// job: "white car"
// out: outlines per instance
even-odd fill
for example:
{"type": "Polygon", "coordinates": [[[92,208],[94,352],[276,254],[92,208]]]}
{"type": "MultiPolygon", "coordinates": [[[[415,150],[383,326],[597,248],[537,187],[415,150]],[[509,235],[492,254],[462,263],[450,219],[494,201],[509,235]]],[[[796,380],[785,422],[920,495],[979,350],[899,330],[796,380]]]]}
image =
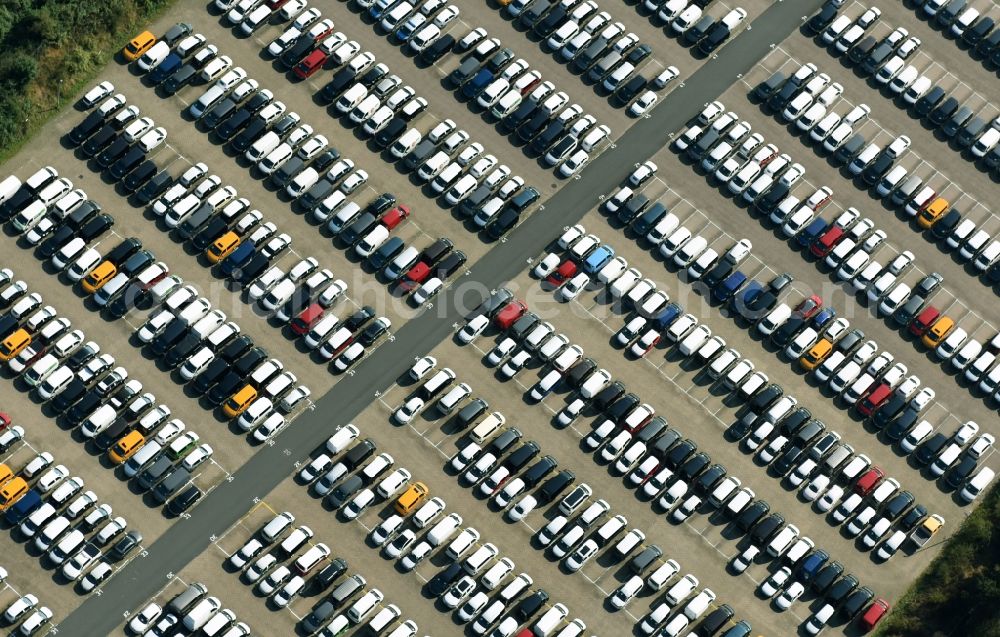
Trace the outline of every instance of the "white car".
{"type": "Polygon", "coordinates": [[[473,342],[488,326],[490,321],[488,316],[481,314],[470,319],[463,328],[459,331],[457,336],[460,341],[465,344],[473,342]]]}

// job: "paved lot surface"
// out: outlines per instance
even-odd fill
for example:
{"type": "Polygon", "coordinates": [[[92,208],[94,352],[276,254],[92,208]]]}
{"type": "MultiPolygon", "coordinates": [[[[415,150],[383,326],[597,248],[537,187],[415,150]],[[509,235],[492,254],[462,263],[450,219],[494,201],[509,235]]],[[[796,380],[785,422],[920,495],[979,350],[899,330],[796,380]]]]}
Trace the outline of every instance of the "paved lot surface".
{"type": "MultiPolygon", "coordinates": [[[[365,545],[365,533],[387,513],[382,505],[368,510],[357,523],[331,522],[330,512],[287,477],[332,429],[350,418],[406,467],[510,557],[596,634],[625,634],[657,598],[644,594],[623,613],[600,610],[605,598],[625,577],[624,563],[604,554],[578,574],[570,575],[531,544],[531,535],[552,513],[537,512],[513,526],[442,469],[459,441],[442,419],[421,420],[406,429],[390,424],[389,415],[409,390],[390,381],[461,322],[455,304],[505,282],[600,362],[754,490],[880,594],[894,600],[935,553],[934,547],[878,565],[721,436],[739,406],[661,348],[641,362],[629,361],[608,342],[625,318],[592,290],[568,305],[558,305],[525,271],[564,224],[579,219],[692,311],[701,304],[673,272],[594,208],[634,163],[651,157],[661,166],[657,180],[646,186],[721,251],[737,238],[748,237],[763,258],[747,268],[764,279],[765,269],[794,272],[798,292],[820,291],[846,316],[938,391],[938,400],[925,416],[944,432],[971,418],[992,429],[994,406],[973,400],[923,350],[834,288],[825,272],[773,242],[778,235],[731,202],[663,145],[703,103],[716,97],[808,168],[808,181],[834,186],[834,207],[855,205],[888,231],[889,240],[877,258],[887,261],[898,249],[913,249],[919,271],[940,270],[947,279],[938,300],[976,337],[993,335],[992,297],[970,273],[913,234],[907,220],[877,206],[774,118],[746,99],[747,86],[779,65],[812,60],[846,86],[841,111],[862,100],[872,105],[871,126],[909,133],[915,142],[906,161],[961,192],[958,205],[989,225],[992,179],[963,161],[944,161],[940,139],[901,116],[899,107],[802,35],[783,36],[808,8],[774,5],[758,24],[707,62],[690,54],[632,3],[601,5],[655,50],[642,73],[654,74],[668,63],[678,66],[682,76],[660,96],[665,102],[649,121],[633,121],[516,28],[491,3],[472,3],[451,28],[456,37],[480,24],[610,129],[617,143],[557,197],[545,202],[507,242],[492,250],[415,180],[373,152],[374,148],[312,98],[329,75],[294,84],[260,51],[283,28],[273,24],[246,40],[234,37],[224,20],[199,3],[182,3],[152,29],[161,31],[178,19],[190,22],[257,80],[371,175],[367,186],[353,196],[361,203],[389,190],[416,211],[399,235],[419,247],[447,235],[469,256],[467,277],[423,316],[385,294],[385,288],[288,202],[246,165],[187,120],[184,109],[203,89],[189,86],[173,98],[161,98],[122,65],[112,64],[105,77],[169,133],[168,146],[156,159],[175,175],[200,160],[293,238],[292,249],[278,264],[286,268],[309,255],[350,284],[341,312],[367,303],[392,319],[394,335],[351,375],[338,380],[210,274],[200,257],[173,240],[155,218],[128,203],[110,183],[57,142],[83,115],[74,110],[61,113],[34,145],[8,166],[22,176],[51,163],[117,218],[112,245],[121,237],[135,236],[270,351],[311,388],[319,409],[303,413],[281,437],[258,453],[192,397],[128,339],[146,316],[136,310],[121,321],[106,321],[52,275],[43,271],[11,236],[0,237],[5,253],[18,255],[15,272],[95,340],[217,450],[201,486],[220,489],[132,564],[58,630],[71,632],[110,629],[110,618],[140,607],[151,594],[165,600],[185,582],[201,580],[254,629],[279,624],[287,632],[318,598],[306,596],[286,611],[272,611],[221,564],[258,526],[267,508],[291,510],[361,574],[428,632],[456,631],[421,593],[422,583],[445,565],[440,556],[405,575],[365,545]],[[773,52],[753,69],[771,41],[773,52]]],[[[564,431],[550,422],[567,397],[561,390],[533,407],[521,398],[539,372],[529,368],[514,382],[500,383],[479,360],[491,339],[485,335],[472,347],[460,348],[449,340],[433,353],[550,452],[654,542],[751,623],[766,634],[790,634],[818,605],[809,597],[782,614],[746,594],[777,565],[757,564],[743,577],[733,577],[724,566],[747,542],[715,516],[699,514],[675,528],[648,504],[619,491],[622,479],[573,449],[594,418],[586,415],[564,431]]],[[[340,31],[359,42],[431,103],[417,124],[423,131],[449,117],[548,198],[563,185],[543,164],[525,154],[475,109],[467,106],[441,81],[459,61],[453,55],[424,70],[346,4],[323,6],[340,31]]],[[[697,312],[721,335],[916,495],[919,502],[947,517],[946,538],[967,510],[882,443],[767,348],[749,343],[744,329],[712,308],[697,312]]],[[[22,392],[4,405],[18,423],[37,422],[9,462],[20,467],[35,450],[48,449],[143,533],[148,548],[171,526],[125,487],[106,464],[97,469],[83,445],[61,443],[70,436],[22,392]]],[[[80,598],[27,555],[13,551],[16,570],[0,603],[19,592],[36,591],[61,622],[80,598]]],[[[920,21],[910,29],[925,42],[922,52],[994,103],[996,85],[986,68],[962,63],[965,53],[920,21]]],[[[916,23],[907,8],[892,6],[879,26],[916,23]]],[[[753,21],[768,4],[757,0],[745,5],[753,21]]],[[[718,1],[709,12],[721,15],[730,7],[718,1]]]]}

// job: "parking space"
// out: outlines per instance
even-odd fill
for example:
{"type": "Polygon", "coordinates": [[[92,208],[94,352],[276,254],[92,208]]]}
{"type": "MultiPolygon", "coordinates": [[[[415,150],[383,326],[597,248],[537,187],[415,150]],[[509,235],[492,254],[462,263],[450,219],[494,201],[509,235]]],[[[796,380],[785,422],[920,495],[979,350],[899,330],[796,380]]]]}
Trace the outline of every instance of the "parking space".
{"type": "MultiPolygon", "coordinates": [[[[540,352],[518,358],[525,366],[519,372],[488,361],[495,347],[535,347],[508,341],[491,320],[484,333],[465,345],[459,334],[466,324],[448,319],[457,335],[422,349],[456,376],[449,387],[470,386],[453,410],[441,410],[430,396],[405,424],[397,414],[421,393],[421,382],[404,375],[385,387],[367,387],[369,404],[353,422],[361,435],[337,453],[318,447],[273,488],[275,476],[236,523],[212,532],[209,547],[175,573],[150,572],[164,587],[139,606],[129,602],[120,630],[151,602],[163,605],[196,581],[230,611],[233,632],[303,634],[302,623],[350,574],[364,577],[366,589],[377,589],[385,596],[362,621],[351,621],[351,634],[390,633],[363,626],[381,610],[395,627],[410,619],[422,633],[473,632],[433,592],[453,564],[488,546],[496,549],[480,568],[467,567],[486,605],[505,598],[505,587],[523,576],[532,582],[504,603],[503,617],[544,590],[548,597],[514,624],[503,623],[505,635],[567,607],[560,628],[577,617],[588,635],[651,633],[638,627],[653,614],[657,628],[683,621],[686,608],[695,615],[684,634],[700,633],[699,621],[721,616],[728,604],[736,621],[752,623],[753,634],[799,634],[805,622],[825,604],[822,595],[810,590],[785,610],[760,590],[762,583],[788,565],[799,577],[806,555],[842,563],[844,571],[892,602],[902,595],[972,508],[948,484],[951,473],[938,477],[603,206],[617,191],[575,200],[585,231],[612,247],[622,269],[632,268],[722,342],[723,355],[698,364],[658,333],[642,357],[617,343],[635,313],[594,279],[574,279],[583,288],[570,299],[529,273],[546,255],[537,253],[506,286],[544,321],[552,323],[551,344],[567,343],[648,405],[681,440],[679,460],[667,455],[673,446],[651,452],[638,446],[643,425],[626,431],[626,416],[641,412],[628,409],[605,424],[605,410],[569,388],[570,367],[543,361],[540,352]],[[709,364],[734,357],[762,375],[913,498],[924,514],[939,514],[947,521],[941,533],[921,548],[908,541],[888,560],[875,557],[889,531],[878,537],[873,549],[805,495],[817,475],[809,474],[798,485],[776,474],[765,454],[731,439],[735,422],[750,412],[745,400],[706,370],[709,364]],[[292,512],[310,536],[287,555],[272,543],[253,555],[275,555],[268,574],[290,571],[276,586],[294,582],[294,560],[323,543],[331,552],[301,577],[286,606],[247,577],[232,559],[280,511],[292,512]],[[763,501],[795,529],[794,558],[765,555],[770,537],[754,539],[710,495],[716,484],[697,486],[720,466],[751,501],[763,501]],[[398,491],[380,493],[377,486],[392,470],[406,470],[407,482],[421,481],[443,505],[431,522],[415,523],[415,505],[382,544],[376,539],[395,514],[398,491]],[[485,404],[475,423],[491,410],[505,415],[505,427],[517,428],[515,444],[489,458],[497,431],[472,446],[474,424],[459,425],[457,414],[478,398],[485,404]],[[457,560],[426,534],[439,523],[460,516],[446,542],[460,535],[476,535],[457,560]],[[605,504],[590,521],[582,508],[560,512],[561,499],[586,484],[586,506],[605,504]],[[350,564],[328,587],[317,586],[314,578],[337,557],[350,564]],[[676,560],[679,570],[658,587],[645,578],[676,560]],[[734,568],[739,556],[755,543],[763,552],[746,569],[734,568]],[[666,592],[687,577],[697,583],[667,605],[666,592]],[[563,548],[560,534],[576,523],[585,531],[563,548]],[[610,540],[590,534],[622,516],[610,540]],[[645,548],[662,550],[644,566],[632,562],[645,548]],[[611,601],[640,579],[622,608],[611,601]],[[485,573],[500,573],[498,584],[481,581],[485,573]],[[505,474],[509,463],[529,485],[505,474]],[[691,483],[690,490],[675,496],[674,485],[691,483]],[[303,471],[323,469],[304,484],[303,471]],[[622,538],[642,538],[618,551],[622,538]],[[553,496],[542,495],[566,478],[553,496]],[[336,497],[347,501],[346,509],[330,501],[336,497]],[[695,612],[692,600],[709,602],[695,612]]],[[[342,379],[339,361],[355,383],[386,363],[383,349],[370,368],[364,358],[340,357],[363,342],[362,356],[403,338],[420,338],[429,321],[412,321],[422,314],[449,315],[433,296],[420,306],[411,291],[427,280],[414,261],[402,268],[408,279],[399,286],[356,247],[380,222],[388,236],[420,251],[447,237],[445,287],[484,277],[469,268],[510,241],[492,215],[515,193],[538,189],[519,218],[550,213],[550,200],[581,168],[559,174],[565,155],[550,162],[559,142],[593,161],[620,141],[651,107],[629,107],[545,41],[561,22],[550,20],[537,31],[499,2],[457,3],[441,30],[457,40],[480,28],[482,43],[496,37],[496,51],[510,47],[511,58],[500,62],[521,99],[541,85],[538,100],[564,92],[551,113],[532,113],[547,133],[499,120],[450,78],[475,53],[449,50],[429,62],[357,3],[324,3],[314,24],[331,20],[326,36],[351,50],[323,61],[318,72],[293,70],[266,50],[292,21],[273,16],[247,37],[212,2],[177,2],[152,30],[156,34],[178,21],[241,68],[252,91],[269,91],[259,107],[281,102],[290,156],[305,144],[329,153],[322,169],[350,159],[346,172],[297,197],[268,172],[291,160],[265,150],[253,159],[191,112],[211,83],[198,79],[170,94],[130,64],[111,63],[100,78],[111,83],[167,139],[149,157],[175,180],[204,163],[205,172],[191,188],[213,185],[198,197],[232,188],[240,220],[216,215],[182,217],[173,207],[166,216],[145,204],[68,137],[89,111],[80,107],[57,114],[45,132],[4,168],[22,179],[51,165],[115,220],[91,245],[102,254],[135,236],[176,278],[176,289],[193,285],[192,300],[203,297],[206,312],[221,313],[248,346],[232,352],[190,331],[191,323],[175,324],[193,348],[211,342],[213,359],[190,378],[157,322],[160,301],[124,308],[120,319],[44,259],[11,225],[0,235],[0,252],[29,290],[50,304],[152,394],[161,415],[143,443],[167,446],[187,441],[138,467],[129,481],[124,470],[5,365],[3,411],[27,431],[24,438],[0,452],[0,460],[18,472],[43,450],[52,454],[143,536],[131,553],[112,564],[90,599],[132,561],[148,559],[147,548],[183,524],[207,530],[205,506],[217,486],[241,479],[240,470],[262,445],[283,453],[289,463],[306,448],[297,432],[294,445],[279,438],[302,415],[313,425],[317,402],[342,379]],[[457,134],[454,148],[439,138],[429,152],[443,154],[441,167],[431,174],[417,175],[425,159],[412,166],[389,150],[394,139],[376,141],[374,112],[350,118],[360,104],[337,105],[343,63],[355,55],[370,55],[367,91],[379,92],[377,108],[425,138],[433,131],[457,134]],[[320,290],[290,279],[289,297],[263,300],[283,276],[320,277],[318,286],[342,280],[346,289],[327,305],[299,317],[294,331],[274,310],[292,298],[319,302],[320,290]],[[472,193],[450,189],[467,169],[476,182],[470,187],[485,197],[499,197],[493,214],[447,197],[468,197],[472,193]],[[218,257],[212,240],[225,230],[249,247],[247,261],[218,257]],[[350,232],[329,222],[348,202],[358,204],[358,215],[343,222],[350,232]],[[381,99],[393,92],[414,107],[411,117],[381,99]],[[203,496],[185,508],[175,496],[192,485],[203,496]],[[319,343],[307,346],[312,328],[335,315],[319,343]],[[589,147],[578,139],[607,126],[607,136],[589,147]],[[163,476],[184,470],[185,482],[169,490],[163,476]],[[241,402],[233,391],[249,382],[255,397],[241,402]],[[388,211],[402,203],[409,211],[396,226],[388,211]],[[201,218],[192,228],[175,229],[190,218],[201,218]],[[250,373],[273,368],[263,382],[250,373]],[[395,200],[381,206],[380,195],[391,192],[395,200]],[[329,332],[345,329],[340,346],[329,332]],[[385,319],[385,330],[362,330],[385,319]],[[281,396],[302,396],[286,406],[281,396]]],[[[803,30],[772,44],[771,53],[717,98],[806,172],[790,193],[805,202],[821,185],[834,192],[814,207],[830,221],[857,209],[862,225],[887,235],[871,259],[887,264],[912,252],[897,280],[912,287],[934,271],[945,277],[932,302],[974,339],[985,343],[997,335],[993,291],[975,269],[931,241],[912,241],[918,227],[907,214],[883,202],[772,113],[747,96],[754,86],[778,69],[789,72],[810,61],[844,85],[833,107],[839,114],[867,103],[872,114],[855,128],[867,141],[884,146],[906,133],[913,143],[897,163],[991,235],[1000,234],[1000,219],[991,210],[995,177],[947,155],[936,131],[900,116],[901,103],[846,63],[837,65],[803,30]]],[[[928,423],[928,439],[950,437],[967,420],[997,436],[995,407],[916,337],[879,314],[833,271],[771,223],[732,197],[727,187],[671,148],[661,147],[652,157],[627,157],[636,168],[647,159],[656,163],[655,174],[634,189],[659,204],[717,257],[744,240],[750,253],[737,265],[747,279],[765,284],[790,273],[782,299],[792,305],[817,293],[836,316],[892,355],[902,376],[936,392],[918,418],[928,423]]],[[[663,2],[577,2],[580,18],[597,29],[620,22],[644,82],[675,66],[679,74],[655,89],[656,100],[675,100],[690,79],[719,49],[704,55],[646,5],[666,6],[663,2]]],[[[884,37],[901,23],[924,41],[908,61],[984,118],[1000,115],[1000,90],[989,67],[968,64],[967,52],[949,42],[904,2],[885,8],[870,35],[884,37]]],[[[0,609],[27,591],[54,611],[51,633],[87,597],[11,527],[5,567],[10,575],[0,592],[0,609]]],[[[712,1],[703,11],[713,21],[730,14],[738,23],[721,48],[749,29],[752,21],[777,6],[764,0],[712,1]]],[[[973,465],[1000,469],[991,444],[973,465]]],[[[831,631],[855,635],[854,621],[837,616],[831,631]]],[[[863,490],[831,467],[831,485],[863,490]]],[[[859,1],[840,10],[851,17],[866,9],[859,1]]],[[[692,6],[684,19],[698,22],[692,6]]],[[[349,602],[339,602],[336,613],[345,612],[349,602]]]]}
{"type": "MultiPolygon", "coordinates": [[[[909,228],[899,228],[899,217],[869,212],[872,208],[871,200],[855,189],[837,187],[846,172],[828,158],[824,161],[814,153],[797,151],[785,143],[789,129],[760,107],[746,103],[745,87],[733,88],[722,96],[722,102],[752,126],[753,131],[763,134],[767,142],[777,142],[780,149],[789,151],[793,161],[801,162],[807,173],[794,187],[793,194],[803,201],[822,185],[833,186],[833,201],[823,209],[822,216],[832,220],[849,207],[853,207],[865,216],[871,216],[876,228],[884,227],[888,238],[875,256],[880,263],[886,264],[905,249],[916,255],[915,265],[902,278],[911,285],[927,273],[935,271],[944,275],[941,303],[952,305],[951,299],[957,299],[956,307],[974,330],[984,323],[991,324],[988,297],[982,294],[982,284],[969,276],[955,259],[942,259],[938,250],[931,250],[924,244],[907,243],[909,228]]],[[[887,348],[898,336],[887,334],[899,330],[894,324],[874,315],[865,300],[859,305],[852,290],[845,298],[852,301],[847,307],[839,308],[843,316],[859,322],[869,334],[886,334],[882,340],[887,348]]],[[[820,290],[823,296],[836,295],[837,300],[846,291],[822,262],[802,251],[802,256],[816,264],[815,277],[800,271],[800,265],[788,263],[785,270],[796,274],[797,279],[811,282],[813,290],[820,290]]],[[[748,227],[743,232],[756,244],[778,237],[785,242],[788,238],[764,216],[758,216],[756,227],[761,233],[755,238],[748,227]]],[[[677,163],[691,167],[705,178],[705,191],[723,195],[719,205],[737,201],[725,187],[698,167],[691,166],[687,158],[677,163]]],[[[946,367],[920,375],[927,383],[939,389],[951,382],[944,377],[951,373],[946,367]],[[933,383],[932,378],[941,378],[940,382],[933,383]]],[[[936,367],[937,360],[904,331],[897,334],[913,344],[913,352],[925,357],[924,368],[936,367]]],[[[677,156],[671,151],[653,158],[669,173],[677,156]]],[[[766,79],[768,71],[756,71],[746,80],[751,83],[759,76],[766,79]]],[[[707,203],[705,198],[689,194],[688,198],[698,201],[704,207],[707,203]]],[[[793,241],[787,245],[794,249],[787,255],[802,249],[793,241]]],[[[759,215],[751,208],[745,208],[741,214],[759,215]]],[[[683,192],[696,184],[684,182],[683,192]]]]}

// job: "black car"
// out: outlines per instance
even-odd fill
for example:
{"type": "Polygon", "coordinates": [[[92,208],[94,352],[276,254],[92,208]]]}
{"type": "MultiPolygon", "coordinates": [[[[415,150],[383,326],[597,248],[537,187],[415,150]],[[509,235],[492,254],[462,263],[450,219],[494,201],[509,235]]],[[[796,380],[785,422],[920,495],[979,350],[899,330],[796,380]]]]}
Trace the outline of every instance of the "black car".
{"type": "Polygon", "coordinates": [[[865,337],[865,332],[859,329],[854,329],[834,344],[833,352],[841,352],[845,354],[852,353],[863,341],[865,337]]]}
{"type": "Polygon", "coordinates": [[[493,220],[486,229],[486,234],[490,239],[497,240],[501,239],[511,230],[516,226],[520,218],[520,213],[511,208],[507,208],[493,220]]]}
{"type": "Polygon", "coordinates": [[[610,419],[616,422],[620,422],[628,412],[629,412],[641,403],[639,396],[634,393],[630,393],[620,398],[604,410],[605,416],[610,419]]]}
{"type": "Polygon", "coordinates": [[[771,515],[757,523],[752,530],[750,535],[753,542],[761,546],[772,538],[784,526],[785,522],[784,517],[778,513],[772,513],[771,515]]]}
{"type": "Polygon", "coordinates": [[[262,254],[256,254],[247,265],[242,268],[239,273],[238,282],[243,285],[248,285],[265,271],[271,263],[271,259],[262,254]]]}
{"type": "Polygon", "coordinates": [[[723,260],[706,273],[701,279],[702,283],[709,288],[713,288],[726,279],[735,270],[735,265],[727,260],[723,260]]]}
{"type": "Polygon", "coordinates": [[[95,389],[91,389],[65,413],[67,421],[74,425],[78,425],[95,409],[102,403],[103,397],[95,389]]]}
{"type": "Polygon", "coordinates": [[[823,594],[844,571],[844,567],[842,563],[835,561],[823,566],[816,574],[810,583],[813,590],[818,594],[823,594]]]}
{"type": "Polygon", "coordinates": [[[596,368],[597,366],[596,362],[590,358],[586,358],[573,365],[566,374],[566,380],[569,385],[574,388],[579,388],[583,383],[596,368]]]}
{"type": "Polygon", "coordinates": [[[392,145],[408,128],[407,120],[400,116],[396,116],[387,123],[384,128],[375,135],[374,140],[377,148],[384,149],[392,145]]]}
{"type": "Polygon", "coordinates": [[[868,186],[873,186],[881,180],[889,171],[893,167],[895,159],[887,153],[883,152],[872,163],[867,166],[862,175],[864,181],[868,186]]]}
{"type": "MultiPolygon", "coordinates": [[[[464,575],[464,571],[461,562],[456,561],[451,563],[448,567],[434,576],[427,584],[427,590],[429,594],[435,597],[439,596],[445,592],[454,582],[464,575]]],[[[308,627],[303,622],[303,628],[310,634],[315,630],[308,627]]]]}
{"type": "Polygon", "coordinates": [[[528,619],[541,609],[544,604],[549,600],[549,594],[543,589],[539,589],[520,602],[511,614],[522,623],[526,622],[528,619]]]}
{"type": "Polygon", "coordinates": [[[129,150],[130,144],[123,135],[119,135],[106,147],[97,155],[97,163],[103,168],[108,169],[129,150]]]}
{"type": "Polygon", "coordinates": [[[119,131],[110,123],[104,126],[89,138],[82,146],[83,152],[87,157],[93,157],[109,145],[115,138],[119,131]]]}
{"type": "Polygon", "coordinates": [[[807,24],[812,33],[818,34],[825,30],[833,21],[837,17],[839,10],[839,5],[835,2],[826,2],[823,6],[820,11],[811,18],[807,24]]]}
{"type": "Polygon", "coordinates": [[[202,498],[203,493],[197,486],[191,485],[170,501],[166,508],[167,512],[171,515],[178,516],[185,512],[198,501],[202,498]]]}
{"type": "Polygon", "coordinates": [[[266,133],[268,129],[268,122],[259,116],[255,116],[246,127],[231,140],[232,149],[241,153],[246,151],[255,141],[266,133]]]}
{"type": "Polygon", "coordinates": [[[148,204],[161,195],[167,188],[173,184],[173,179],[167,171],[161,171],[143,185],[135,195],[140,204],[148,204]]]}
{"type": "Polygon", "coordinates": [[[512,475],[524,467],[540,453],[540,448],[537,442],[533,441],[528,441],[510,454],[503,462],[503,466],[509,470],[512,475]]]}
{"type": "Polygon", "coordinates": [[[952,96],[946,99],[931,111],[928,117],[929,121],[935,125],[939,126],[952,117],[959,108],[960,104],[957,98],[952,96]]]}
{"type": "Polygon", "coordinates": [[[317,604],[307,616],[302,619],[301,627],[305,634],[311,635],[319,631],[336,612],[337,606],[332,600],[326,599],[317,604]]]}
{"type": "Polygon", "coordinates": [[[698,452],[686,459],[676,472],[687,481],[691,481],[709,466],[711,462],[710,456],[704,452],[698,452]]]}
{"type": "Polygon", "coordinates": [[[370,306],[363,306],[362,308],[343,321],[343,326],[353,332],[356,332],[366,325],[375,315],[375,310],[370,306]]]}
{"type": "Polygon", "coordinates": [[[715,634],[725,626],[731,622],[735,613],[732,607],[727,604],[723,604],[715,609],[705,617],[699,626],[698,634],[704,636],[710,636],[715,634]]]}
{"type": "Polygon", "coordinates": [[[133,193],[145,184],[151,177],[157,173],[158,168],[155,162],[147,160],[141,163],[122,178],[122,185],[125,191],[129,193],[133,193]]]}
{"type": "Polygon", "coordinates": [[[185,86],[191,83],[196,77],[198,70],[193,63],[187,63],[177,70],[160,85],[165,95],[169,96],[173,95],[185,86]]]}
{"type": "Polygon", "coordinates": [[[898,525],[901,531],[908,532],[914,529],[916,525],[924,520],[928,514],[928,510],[923,504],[918,504],[912,508],[903,516],[898,525]]]}
{"type": "Polygon", "coordinates": [[[253,347],[254,343],[250,336],[243,334],[228,342],[218,353],[219,358],[228,363],[232,363],[239,359],[253,347]]]}
{"type": "Polygon", "coordinates": [[[698,476],[694,485],[701,493],[706,494],[710,492],[727,474],[725,467],[719,464],[714,464],[698,476]]]}
{"type": "Polygon", "coordinates": [[[335,558],[321,570],[312,578],[312,586],[315,591],[321,592],[328,588],[332,583],[346,572],[348,568],[348,562],[341,558],[335,558]]]}
{"type": "Polygon", "coordinates": [[[476,421],[480,417],[488,411],[489,405],[483,398],[476,398],[471,402],[460,410],[456,416],[456,422],[460,430],[463,430],[476,421]]]}
{"type": "Polygon", "coordinates": [[[745,532],[753,526],[770,511],[770,505],[764,500],[757,500],[743,510],[735,520],[736,525],[745,532]]]}
{"type": "Polygon", "coordinates": [[[79,229],[77,236],[87,242],[97,238],[114,226],[115,222],[114,217],[107,213],[103,213],[96,216],[79,229]]]}
{"type": "Polygon", "coordinates": [[[159,335],[150,343],[149,347],[152,353],[158,357],[163,356],[168,350],[171,347],[183,337],[189,326],[188,321],[179,317],[171,320],[159,335]]]}
{"type": "Polygon", "coordinates": [[[753,397],[747,405],[754,412],[760,413],[774,401],[783,396],[783,391],[780,385],[773,383],[753,397]]]}
{"type": "Polygon", "coordinates": [[[356,77],[356,73],[351,67],[345,67],[335,73],[331,81],[324,85],[319,93],[320,99],[327,103],[330,103],[338,99],[343,92],[354,83],[356,77]]]}
{"type": "Polygon", "coordinates": [[[920,413],[913,410],[906,410],[885,429],[885,434],[888,439],[894,442],[900,440],[906,436],[919,419],[920,413]]]}
{"type": "Polygon", "coordinates": [[[191,240],[192,247],[199,251],[203,251],[209,246],[230,227],[230,220],[220,215],[212,218],[191,240]]]}
{"type": "Polygon", "coordinates": [[[387,334],[390,327],[390,322],[384,318],[378,318],[366,327],[361,333],[358,338],[359,342],[365,347],[369,347],[378,341],[382,337],[387,334]]]}
{"type": "Polygon", "coordinates": [[[70,141],[75,145],[79,145],[98,130],[104,123],[106,119],[101,111],[95,110],[89,114],[83,121],[78,124],[70,131],[69,136],[70,141]]]}
{"type": "Polygon", "coordinates": [[[553,501],[559,494],[574,483],[576,479],[575,474],[569,470],[564,470],[545,481],[535,494],[539,504],[543,505],[553,501]]]}
{"type": "Polygon", "coordinates": [[[338,240],[343,244],[347,246],[352,246],[359,241],[371,230],[378,224],[378,218],[371,213],[366,211],[361,214],[358,218],[344,229],[338,236],[338,240]]]}
{"type": "Polygon", "coordinates": [[[669,452],[664,457],[664,464],[670,469],[675,471],[691,456],[697,451],[697,445],[689,439],[685,439],[670,448],[669,452]]]}
{"type": "Polygon", "coordinates": [[[279,61],[286,69],[290,69],[298,63],[313,47],[315,43],[310,37],[299,37],[294,43],[279,56],[279,61]]]}
{"type": "Polygon", "coordinates": [[[206,368],[205,370],[196,376],[193,382],[190,386],[195,393],[202,394],[207,391],[218,382],[229,369],[230,363],[221,358],[215,358],[206,368]]]}
{"type": "Polygon", "coordinates": [[[451,252],[442,260],[437,264],[434,271],[434,275],[444,280],[448,279],[452,275],[467,262],[467,255],[462,251],[456,250],[451,252]]]}
{"type": "Polygon", "coordinates": [[[266,360],[268,356],[267,351],[260,347],[255,347],[248,352],[240,357],[233,365],[233,371],[245,378],[255,368],[266,360]]]}
{"type": "Polygon", "coordinates": [[[50,408],[57,413],[63,413],[86,394],[86,385],[79,378],[74,378],[65,389],[49,402],[50,408]]]}
{"type": "Polygon", "coordinates": [[[727,428],[726,433],[727,437],[731,440],[737,441],[741,440],[749,434],[757,420],[758,415],[751,411],[749,411],[727,428]]]}
{"type": "Polygon", "coordinates": [[[553,456],[547,455],[539,460],[523,473],[521,477],[527,486],[527,488],[531,488],[537,485],[546,476],[558,467],[558,463],[553,456]]]}
{"type": "Polygon", "coordinates": [[[220,122],[213,132],[223,141],[228,141],[247,126],[253,118],[253,114],[248,107],[243,107],[232,114],[223,121],[220,122]]]}
{"type": "Polygon", "coordinates": [[[626,391],[626,386],[620,381],[616,380],[604,388],[594,397],[593,402],[595,409],[602,410],[606,409],[613,402],[619,399],[626,391]]]}
{"type": "Polygon", "coordinates": [[[699,44],[699,50],[702,54],[706,55],[710,54],[725,42],[731,35],[730,29],[724,24],[720,23],[716,23],[708,32],[699,44]]]}
{"type": "Polygon", "coordinates": [[[826,602],[835,606],[842,602],[853,590],[859,586],[859,580],[853,574],[849,574],[831,585],[827,591],[825,596],[826,602]]]}
{"type": "Polygon", "coordinates": [[[790,438],[800,430],[810,419],[812,415],[809,409],[804,407],[799,407],[783,419],[780,424],[780,430],[781,434],[790,438]]]}
{"type": "Polygon", "coordinates": [[[853,618],[859,614],[871,601],[874,597],[874,593],[870,587],[861,587],[850,594],[844,602],[839,610],[843,617],[853,618]]]}
{"type": "Polygon", "coordinates": [[[432,64],[436,62],[447,53],[453,49],[456,41],[454,37],[448,33],[438,38],[431,46],[429,46],[420,53],[421,60],[427,64],[432,64]]]}
{"type": "Polygon", "coordinates": [[[119,561],[125,558],[130,553],[141,545],[143,538],[142,534],[136,530],[130,531],[113,546],[108,554],[111,559],[115,561],[119,561]]]}
{"type": "Polygon", "coordinates": [[[173,345],[161,359],[166,367],[171,369],[179,365],[183,362],[200,347],[202,343],[202,339],[200,335],[194,332],[188,332],[180,341],[173,345]]]}

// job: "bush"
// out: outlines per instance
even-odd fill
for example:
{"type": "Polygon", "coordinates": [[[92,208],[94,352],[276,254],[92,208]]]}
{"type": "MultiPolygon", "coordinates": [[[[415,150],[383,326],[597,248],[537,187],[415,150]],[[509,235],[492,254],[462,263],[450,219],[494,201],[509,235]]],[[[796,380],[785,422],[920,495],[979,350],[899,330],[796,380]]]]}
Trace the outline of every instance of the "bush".
{"type": "Polygon", "coordinates": [[[9,157],[52,115],[83,87],[94,81],[97,71],[109,62],[140,26],[146,24],[161,10],[170,4],[170,0],[48,0],[44,3],[33,0],[5,0],[0,6],[0,50],[5,51],[0,61],[0,162],[9,157]]]}
{"type": "Polygon", "coordinates": [[[899,602],[879,628],[877,634],[881,637],[932,637],[938,635],[961,635],[981,637],[1000,637],[1000,625],[997,608],[1000,603],[1000,533],[994,530],[1000,519],[1000,489],[994,488],[986,494],[983,503],[969,515],[958,531],[948,541],[938,556],[899,602]]]}

